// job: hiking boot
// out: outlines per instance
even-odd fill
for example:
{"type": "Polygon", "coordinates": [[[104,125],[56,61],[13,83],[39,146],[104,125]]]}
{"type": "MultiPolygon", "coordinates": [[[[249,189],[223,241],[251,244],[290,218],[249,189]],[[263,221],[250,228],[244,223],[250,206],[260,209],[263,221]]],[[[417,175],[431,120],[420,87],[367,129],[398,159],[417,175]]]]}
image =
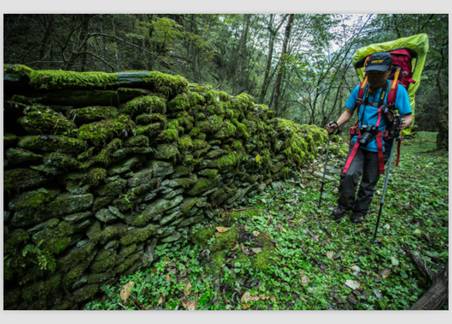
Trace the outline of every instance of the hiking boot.
{"type": "Polygon", "coordinates": [[[337,221],[343,217],[347,211],[347,209],[341,206],[337,206],[333,211],[331,215],[332,218],[337,221]]]}
{"type": "Polygon", "coordinates": [[[351,218],[352,223],[359,224],[357,223],[362,223],[366,215],[365,213],[359,212],[354,212],[351,218]]]}

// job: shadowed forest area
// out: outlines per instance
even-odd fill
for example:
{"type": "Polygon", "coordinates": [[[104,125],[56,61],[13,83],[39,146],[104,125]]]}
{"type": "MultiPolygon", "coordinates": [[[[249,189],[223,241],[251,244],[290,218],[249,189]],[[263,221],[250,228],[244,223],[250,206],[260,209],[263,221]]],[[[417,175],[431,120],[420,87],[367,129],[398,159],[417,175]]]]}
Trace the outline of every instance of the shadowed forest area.
{"type": "Polygon", "coordinates": [[[448,309],[448,14],[5,14],[4,19],[4,184],[4,280],[6,309],[51,309],[120,310],[124,309],[221,310],[369,310],[448,309]],[[429,50],[416,97],[413,132],[402,140],[400,166],[392,166],[376,242],[371,240],[376,225],[384,175],[380,176],[368,215],[361,224],[353,224],[348,216],[336,221],[330,215],[337,202],[340,177],[349,148],[348,122],[341,133],[328,135],[324,125],[338,119],[351,92],[359,81],[352,59],[358,48],[422,33],[428,34],[429,50]]]}
{"type": "Polygon", "coordinates": [[[339,115],[346,97],[358,81],[350,60],[354,52],[362,46],[420,33],[428,33],[430,46],[421,86],[416,98],[416,127],[420,130],[439,131],[440,146],[447,145],[448,83],[448,16],[439,14],[337,15],[319,14],[219,15],[154,15],[150,14],[110,15],[5,15],[5,51],[4,62],[14,64],[21,63],[37,69],[59,69],[81,71],[155,70],[183,75],[192,82],[211,85],[234,95],[245,92],[255,97],[257,101],[268,105],[280,116],[302,123],[322,125],[339,115]]]}

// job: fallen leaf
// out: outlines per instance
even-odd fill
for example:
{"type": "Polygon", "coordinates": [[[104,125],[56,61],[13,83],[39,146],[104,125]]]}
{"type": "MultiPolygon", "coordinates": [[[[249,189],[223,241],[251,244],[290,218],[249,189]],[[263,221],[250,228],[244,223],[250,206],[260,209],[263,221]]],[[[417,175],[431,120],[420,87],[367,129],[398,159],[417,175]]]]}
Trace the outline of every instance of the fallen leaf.
{"type": "Polygon", "coordinates": [[[127,302],[128,298],[130,297],[131,291],[134,285],[134,282],[132,281],[130,281],[124,285],[121,289],[120,293],[120,297],[123,303],[127,302]]]}
{"type": "Polygon", "coordinates": [[[351,271],[352,269],[354,275],[358,275],[359,274],[361,270],[359,266],[355,265],[354,264],[351,268],[351,271]]]}
{"type": "Polygon", "coordinates": [[[187,296],[190,294],[192,286],[190,282],[189,282],[185,285],[184,290],[184,295],[187,296]]]}
{"type": "Polygon", "coordinates": [[[258,253],[262,252],[262,248],[257,247],[255,248],[251,248],[251,252],[252,251],[257,254],[258,253]]]}
{"type": "Polygon", "coordinates": [[[391,259],[391,264],[394,266],[398,266],[399,264],[399,260],[396,258],[392,256],[391,259]]]}
{"type": "Polygon", "coordinates": [[[171,279],[169,272],[167,275],[166,273],[165,279],[168,281],[172,280],[171,279]]]}
{"type": "Polygon", "coordinates": [[[387,269],[383,269],[385,270],[382,270],[380,274],[383,279],[384,279],[388,278],[391,272],[391,270],[387,269]]]}
{"type": "Polygon", "coordinates": [[[164,300],[163,296],[160,296],[159,300],[158,301],[158,305],[159,305],[163,304],[164,300]]]}
{"type": "Polygon", "coordinates": [[[305,286],[309,284],[310,280],[305,274],[302,274],[301,277],[301,282],[303,286],[305,286]]]}
{"type": "Polygon", "coordinates": [[[231,228],[219,226],[217,227],[216,228],[217,232],[222,233],[227,231],[231,228]]]}
{"type": "Polygon", "coordinates": [[[248,291],[244,293],[241,298],[241,302],[245,304],[249,303],[251,301],[257,301],[261,299],[260,296],[251,296],[251,295],[248,291]]]}
{"type": "Polygon", "coordinates": [[[186,310],[195,310],[196,308],[196,301],[191,301],[185,300],[187,301],[182,301],[182,304],[186,310]]]}
{"type": "Polygon", "coordinates": [[[326,254],[327,258],[332,259],[333,259],[334,255],[334,252],[332,251],[328,251],[326,254]]]}
{"type": "Polygon", "coordinates": [[[354,290],[359,288],[360,287],[360,283],[354,280],[346,280],[345,285],[354,290]]]}
{"type": "Polygon", "coordinates": [[[254,231],[252,232],[253,236],[257,237],[258,235],[259,237],[260,232],[259,234],[259,231],[254,231]]]}

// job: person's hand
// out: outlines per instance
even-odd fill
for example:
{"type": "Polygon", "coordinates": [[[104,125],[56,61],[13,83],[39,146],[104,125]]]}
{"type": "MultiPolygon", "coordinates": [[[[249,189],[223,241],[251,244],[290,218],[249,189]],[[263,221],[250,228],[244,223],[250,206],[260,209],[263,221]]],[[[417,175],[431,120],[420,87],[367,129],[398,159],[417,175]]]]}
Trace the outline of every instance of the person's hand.
{"type": "Polygon", "coordinates": [[[337,122],[333,121],[331,122],[329,122],[325,127],[328,132],[329,136],[330,135],[337,132],[339,129],[339,124],[338,126],[337,122]]]}

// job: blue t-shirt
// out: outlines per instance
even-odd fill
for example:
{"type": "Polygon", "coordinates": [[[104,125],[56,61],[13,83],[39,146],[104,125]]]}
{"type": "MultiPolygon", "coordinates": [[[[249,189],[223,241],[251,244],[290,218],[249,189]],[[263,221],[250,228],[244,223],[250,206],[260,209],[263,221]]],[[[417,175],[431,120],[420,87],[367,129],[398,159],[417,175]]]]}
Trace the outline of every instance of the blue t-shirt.
{"type": "MultiPolygon", "coordinates": [[[[366,125],[376,125],[378,117],[378,107],[371,105],[366,105],[362,103],[359,108],[358,112],[359,126],[366,125]]],[[[411,107],[408,93],[404,86],[398,84],[395,103],[395,107],[401,116],[405,116],[411,114],[411,107]]],[[[345,108],[353,113],[355,108],[355,103],[358,97],[359,85],[357,85],[352,91],[345,104],[345,108]]],[[[384,89],[380,88],[373,92],[368,94],[368,102],[380,102],[381,91],[384,89]]],[[[360,147],[366,150],[374,152],[378,151],[375,137],[366,145],[360,145],[360,147]]],[[[378,130],[384,131],[386,127],[385,120],[382,116],[378,130]]],[[[387,80],[387,89],[384,100],[385,104],[387,103],[387,98],[389,91],[391,81],[387,80]]],[[[351,146],[357,141],[357,135],[354,135],[351,140],[351,146]]],[[[363,100],[364,101],[365,94],[367,89],[365,89],[363,100]]],[[[385,149],[383,139],[383,152],[385,149]]]]}

